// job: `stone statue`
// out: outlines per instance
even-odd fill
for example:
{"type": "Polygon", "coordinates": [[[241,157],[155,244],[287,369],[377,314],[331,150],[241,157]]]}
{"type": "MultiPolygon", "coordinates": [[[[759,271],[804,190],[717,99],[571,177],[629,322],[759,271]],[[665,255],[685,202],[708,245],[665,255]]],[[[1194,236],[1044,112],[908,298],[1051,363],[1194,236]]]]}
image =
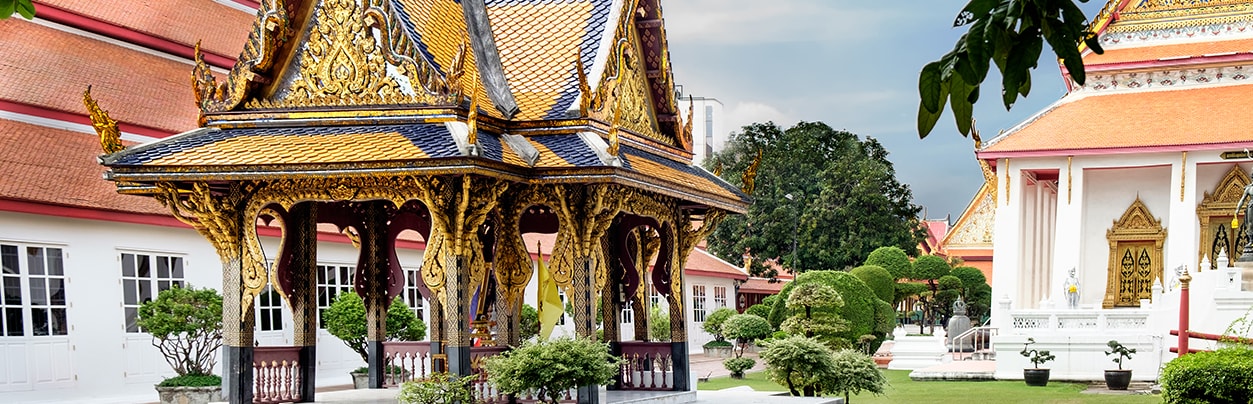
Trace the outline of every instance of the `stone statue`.
{"type": "Polygon", "coordinates": [[[973,343],[974,335],[966,335],[965,338],[957,339],[972,328],[971,320],[966,315],[967,304],[959,296],[952,305],[953,314],[948,321],[946,329],[947,334],[946,343],[949,347],[949,352],[970,352],[974,350],[973,343]]]}
{"type": "Polygon", "coordinates": [[[1079,286],[1079,282],[1076,276],[1076,272],[1075,268],[1069,269],[1069,276],[1063,285],[1064,292],[1066,297],[1068,309],[1077,309],[1078,307],[1079,294],[1078,290],[1079,286]]]}
{"type": "Polygon", "coordinates": [[[966,306],[967,306],[960,296],[953,302],[953,311],[954,315],[963,315],[963,316],[967,314],[966,306]]]}

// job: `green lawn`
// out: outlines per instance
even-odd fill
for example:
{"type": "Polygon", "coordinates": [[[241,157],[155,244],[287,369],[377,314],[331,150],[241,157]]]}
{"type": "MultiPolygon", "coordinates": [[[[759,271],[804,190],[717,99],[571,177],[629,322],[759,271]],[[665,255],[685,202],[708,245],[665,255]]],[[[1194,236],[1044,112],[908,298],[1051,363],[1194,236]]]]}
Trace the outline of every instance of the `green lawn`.
{"type": "MultiPolygon", "coordinates": [[[[992,381],[972,382],[932,381],[916,382],[909,379],[907,370],[883,370],[890,383],[883,396],[864,394],[850,398],[852,403],[915,403],[930,402],[945,403],[952,402],[957,403],[975,401],[984,403],[1161,403],[1160,396],[1134,395],[1082,394],[1086,384],[1050,382],[1047,387],[1030,387],[1019,381],[992,381]]],[[[745,379],[737,380],[726,377],[713,378],[708,382],[698,383],[698,390],[715,390],[739,386],[748,386],[758,391],[786,391],[786,389],[766,379],[764,372],[746,374],[745,379]]]]}

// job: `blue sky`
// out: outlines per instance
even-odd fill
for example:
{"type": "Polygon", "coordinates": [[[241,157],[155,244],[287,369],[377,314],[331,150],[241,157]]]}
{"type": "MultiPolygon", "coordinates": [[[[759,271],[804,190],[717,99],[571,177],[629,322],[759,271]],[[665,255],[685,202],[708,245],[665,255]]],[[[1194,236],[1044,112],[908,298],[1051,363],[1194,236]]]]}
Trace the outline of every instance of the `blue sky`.
{"type": "MultiPolygon", "coordinates": [[[[941,218],[950,213],[955,221],[983,181],[974,157],[972,141],[957,132],[951,115],[945,114],[927,139],[919,140],[915,127],[918,104],[917,80],[920,67],[948,52],[965,30],[951,28],[952,20],[967,1],[935,0],[671,0],[662,3],[676,81],[687,94],[716,98],[724,103],[730,127],[771,120],[785,127],[800,121],[817,121],[864,136],[876,137],[889,151],[900,181],[910,185],[916,203],[926,208],[928,218],[941,218]]],[[[1056,61],[1047,47],[1034,75],[1031,96],[1018,102],[1011,111],[1006,111],[998,98],[1000,77],[990,74],[974,114],[985,140],[1024,120],[1059,99],[1066,92],[1056,61]]],[[[1105,2],[1094,0],[1080,5],[1091,19],[1105,2]]]]}

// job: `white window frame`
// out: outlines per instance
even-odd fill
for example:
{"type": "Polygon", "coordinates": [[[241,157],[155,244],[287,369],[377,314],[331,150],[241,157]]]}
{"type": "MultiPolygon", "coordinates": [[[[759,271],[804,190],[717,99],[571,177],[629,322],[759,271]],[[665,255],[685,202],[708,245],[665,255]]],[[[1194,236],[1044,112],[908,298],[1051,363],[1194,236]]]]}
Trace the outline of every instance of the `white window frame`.
{"type": "Polygon", "coordinates": [[[0,264],[5,269],[0,269],[0,332],[0,338],[19,337],[66,337],[72,328],[69,322],[69,303],[66,296],[69,281],[65,264],[67,255],[63,246],[27,243],[0,241],[0,264]],[[12,250],[11,261],[3,265],[4,250],[12,250]],[[43,327],[36,327],[35,313],[42,313],[43,327]],[[36,268],[33,254],[37,249],[43,258],[36,268]],[[59,294],[53,291],[55,283],[60,283],[59,294]],[[35,290],[39,291],[43,298],[36,300],[35,290]],[[18,327],[13,327],[13,318],[17,319],[18,327]],[[55,256],[49,253],[55,251],[55,256]]]}
{"type": "Polygon", "coordinates": [[[343,264],[319,263],[317,266],[316,281],[317,285],[318,323],[318,329],[325,329],[322,321],[324,311],[333,303],[336,296],[341,293],[353,290],[353,279],[355,276],[355,265],[343,264]],[[327,271],[333,269],[334,279],[329,276],[327,271]]]}
{"type": "Polygon", "coordinates": [[[256,313],[256,321],[257,332],[284,331],[283,299],[276,289],[271,285],[267,284],[257,296],[256,313]]]}
{"type": "Polygon", "coordinates": [[[697,323],[702,323],[705,321],[706,313],[706,307],[705,303],[706,293],[705,285],[692,285],[692,300],[693,320],[697,323]]]}
{"type": "Polygon", "coordinates": [[[119,252],[119,268],[122,289],[123,331],[129,334],[143,333],[143,329],[134,323],[137,318],[138,308],[145,302],[157,298],[160,292],[175,286],[186,287],[186,255],[160,252],[124,250],[119,252]],[[143,261],[147,266],[147,274],[142,273],[141,256],[143,261]],[[128,287],[132,282],[134,286],[133,295],[128,287]],[[161,269],[163,265],[168,273],[161,275],[161,269]],[[128,275],[128,264],[132,267],[128,275]],[[145,296],[145,286],[147,291],[147,296],[145,296]]]}
{"type": "Polygon", "coordinates": [[[629,304],[625,304],[621,311],[620,318],[620,322],[623,324],[633,324],[634,315],[633,306],[629,304]]]}
{"type": "Polygon", "coordinates": [[[409,308],[413,310],[416,316],[424,321],[425,302],[420,290],[420,282],[423,282],[420,272],[420,268],[402,268],[405,275],[405,285],[402,297],[409,308]]]}
{"type": "Polygon", "coordinates": [[[713,291],[714,309],[728,307],[727,291],[727,287],[723,286],[714,286],[713,291]]]}

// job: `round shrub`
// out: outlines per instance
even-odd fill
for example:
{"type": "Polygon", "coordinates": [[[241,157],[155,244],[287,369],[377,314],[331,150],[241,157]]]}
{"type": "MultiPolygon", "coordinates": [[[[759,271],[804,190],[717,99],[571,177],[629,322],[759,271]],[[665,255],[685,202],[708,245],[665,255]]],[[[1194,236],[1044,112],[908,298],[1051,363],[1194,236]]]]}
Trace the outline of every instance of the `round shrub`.
{"type": "Polygon", "coordinates": [[[895,280],[911,278],[912,266],[907,254],[903,250],[898,247],[892,246],[878,248],[869,254],[864,265],[873,265],[881,267],[888,271],[892,275],[895,280]]]}
{"type": "MultiPolygon", "coordinates": [[[[222,334],[223,299],[216,290],[205,288],[199,289],[190,287],[174,287],[160,292],[156,298],[141,305],[138,311],[137,325],[144,331],[152,335],[153,343],[163,355],[176,373],[180,376],[199,375],[211,375],[216,362],[216,355],[221,344],[222,334]]],[[[196,383],[204,378],[167,378],[168,383],[196,383]]]]}
{"type": "Polygon", "coordinates": [[[726,307],[722,307],[715,310],[707,316],[701,326],[704,331],[712,335],[716,341],[723,341],[724,339],[721,328],[724,321],[733,315],[737,314],[735,310],[726,307]]]}
{"type": "Polygon", "coordinates": [[[471,382],[475,379],[467,377],[460,378],[444,373],[435,373],[425,378],[403,383],[398,394],[397,401],[402,404],[449,404],[474,402],[474,397],[471,382]]]}
{"type": "Polygon", "coordinates": [[[756,340],[770,336],[773,330],[769,323],[763,318],[749,314],[737,314],[727,319],[722,326],[723,335],[725,338],[738,340],[742,343],[750,343],[756,340]]]}
{"type": "Polygon", "coordinates": [[[962,266],[952,269],[950,274],[958,278],[962,281],[963,287],[966,288],[968,294],[970,289],[980,284],[986,284],[987,280],[982,271],[977,268],[966,266],[962,266]]]}
{"type": "MultiPolygon", "coordinates": [[[[327,332],[341,340],[364,360],[368,362],[368,355],[366,350],[367,324],[364,302],[353,290],[338,294],[330,307],[326,309],[323,315],[323,322],[327,332]]],[[[388,307],[386,322],[386,335],[388,340],[419,341],[425,337],[426,325],[403,301],[400,297],[396,297],[388,307]]]]}
{"type": "Polygon", "coordinates": [[[853,350],[842,350],[834,352],[833,356],[835,377],[825,381],[822,387],[822,392],[839,393],[844,394],[844,402],[849,403],[850,395],[856,395],[864,391],[877,395],[882,395],[887,384],[887,379],[880,371],[870,356],[853,350]]]}
{"type": "Polygon", "coordinates": [[[555,403],[570,389],[579,386],[605,384],[617,374],[622,360],[609,354],[609,345],[582,338],[557,338],[538,342],[525,342],[519,347],[502,354],[488,358],[485,364],[490,382],[504,394],[518,394],[533,391],[544,401],[555,403]]]}
{"type": "Polygon", "coordinates": [[[1253,395],[1253,350],[1245,348],[1227,348],[1215,351],[1190,354],[1172,360],[1167,364],[1160,377],[1164,401],[1168,403],[1200,404],[1205,403],[1247,403],[1253,395]]]}
{"type": "Polygon", "coordinates": [[[763,303],[759,303],[749,307],[745,310],[745,314],[749,314],[756,315],[763,318],[769,318],[771,307],[763,303]]]}
{"type": "Polygon", "coordinates": [[[875,265],[864,265],[850,270],[850,273],[865,283],[875,294],[879,299],[889,303],[893,301],[895,292],[895,281],[890,273],[882,267],[875,265]]]}
{"type": "Polygon", "coordinates": [[[933,255],[924,255],[917,258],[914,263],[912,278],[918,280],[935,280],[949,274],[951,268],[947,261],[941,257],[933,255]]]}
{"type": "Polygon", "coordinates": [[[732,378],[738,379],[742,379],[744,375],[744,372],[752,368],[757,362],[751,358],[735,357],[737,358],[729,358],[723,361],[724,367],[729,371],[732,378]]]}
{"type": "Polygon", "coordinates": [[[833,311],[847,322],[847,329],[835,335],[851,343],[857,341],[861,335],[873,334],[876,322],[875,317],[875,302],[879,300],[866,284],[855,276],[845,272],[828,271],[809,271],[799,275],[780,292],[779,297],[771,311],[769,320],[772,325],[781,324],[786,318],[791,316],[791,312],[784,304],[794,288],[804,283],[820,283],[833,287],[844,300],[844,306],[833,311]]]}
{"type": "Polygon", "coordinates": [[[793,336],[774,341],[759,355],[766,362],[768,379],[788,388],[793,396],[807,395],[813,396],[822,383],[835,378],[836,366],[832,352],[827,346],[813,339],[800,336],[793,336]]]}

